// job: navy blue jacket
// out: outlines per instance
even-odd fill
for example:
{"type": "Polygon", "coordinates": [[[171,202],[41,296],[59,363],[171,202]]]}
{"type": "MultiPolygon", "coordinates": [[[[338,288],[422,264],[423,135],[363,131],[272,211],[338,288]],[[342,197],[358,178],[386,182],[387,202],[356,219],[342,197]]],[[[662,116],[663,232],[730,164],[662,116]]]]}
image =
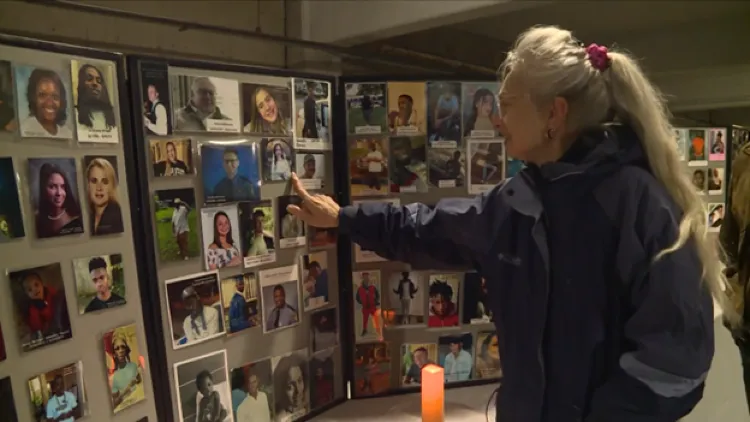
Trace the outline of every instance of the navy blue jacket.
{"type": "Polygon", "coordinates": [[[560,161],[538,167],[532,166],[487,193],[471,199],[443,199],[433,209],[420,203],[397,207],[383,202],[341,208],[338,228],[363,247],[391,260],[409,263],[416,270],[475,270],[487,279],[488,292],[498,334],[504,376],[497,400],[497,421],[510,422],[674,422],[690,412],[701,398],[714,351],[713,301],[701,278],[701,267],[693,242],[654,262],[655,255],[675,242],[682,213],[661,184],[652,176],[636,134],[626,126],[610,125],[583,134],[560,161]]]}

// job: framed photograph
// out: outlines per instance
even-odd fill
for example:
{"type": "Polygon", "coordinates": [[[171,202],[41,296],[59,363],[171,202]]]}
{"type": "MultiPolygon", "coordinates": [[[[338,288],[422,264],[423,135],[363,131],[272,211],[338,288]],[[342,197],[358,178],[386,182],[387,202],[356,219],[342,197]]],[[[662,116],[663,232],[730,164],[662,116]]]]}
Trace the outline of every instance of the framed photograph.
{"type": "Polygon", "coordinates": [[[203,249],[204,262],[206,270],[215,270],[227,267],[241,266],[243,261],[241,253],[242,249],[241,242],[241,233],[237,205],[206,208],[201,210],[203,249]]]}
{"type": "Polygon", "coordinates": [[[103,310],[124,305],[126,301],[126,293],[124,271],[124,267],[121,254],[113,254],[109,255],[102,255],[76,259],[73,260],[73,270],[75,277],[77,297],[78,313],[81,314],[103,310]]]}
{"type": "Polygon", "coordinates": [[[81,361],[34,376],[28,380],[28,386],[34,417],[37,422],[44,422],[52,420],[69,422],[84,418],[88,414],[87,400],[83,378],[82,365],[81,361]]]}
{"type": "Polygon", "coordinates": [[[723,222],[725,211],[725,207],[724,203],[708,203],[707,225],[709,232],[718,232],[720,229],[723,222]]]}
{"type": "Polygon", "coordinates": [[[224,310],[225,322],[228,334],[233,334],[260,325],[260,318],[258,302],[258,286],[255,273],[249,272],[243,274],[232,276],[221,280],[222,305],[224,310]]]}
{"type": "Polygon", "coordinates": [[[506,163],[505,144],[502,139],[469,139],[467,143],[467,160],[468,164],[467,177],[469,194],[475,195],[489,191],[496,185],[503,181],[506,176],[506,163]]]}
{"type": "Polygon", "coordinates": [[[424,325],[426,321],[425,314],[426,294],[425,296],[427,274],[414,271],[394,271],[388,275],[387,282],[387,295],[389,308],[383,312],[386,326],[391,327],[417,326],[424,325]]]}
{"type": "Polygon", "coordinates": [[[173,123],[174,132],[212,132],[235,133],[240,132],[240,110],[239,85],[237,81],[210,76],[199,76],[175,74],[170,74],[169,77],[171,90],[170,95],[174,114],[173,123]]]}
{"type": "Polygon", "coordinates": [[[328,269],[328,253],[323,251],[306,254],[300,257],[301,278],[302,288],[302,299],[305,312],[319,308],[328,304],[328,292],[329,288],[328,269]]]}
{"type": "Polygon", "coordinates": [[[349,139],[349,162],[351,195],[354,197],[387,195],[389,191],[389,163],[388,138],[382,137],[360,137],[349,139]]]}
{"type": "Polygon", "coordinates": [[[239,203],[238,208],[244,260],[244,266],[249,268],[271,263],[276,261],[274,211],[271,201],[260,201],[258,202],[245,202],[239,203]]]}
{"type": "Polygon", "coordinates": [[[347,120],[348,134],[355,135],[365,135],[382,134],[387,133],[386,83],[350,83],[345,85],[345,90],[347,114],[347,120]]]}
{"type": "Polygon", "coordinates": [[[419,134],[426,135],[426,87],[424,82],[390,82],[387,84],[388,126],[391,135],[400,136],[410,136],[419,134]]]}
{"type": "Polygon", "coordinates": [[[330,133],[332,128],[330,114],[330,94],[331,88],[329,82],[294,78],[293,82],[294,92],[294,112],[293,116],[294,134],[294,148],[306,150],[331,150],[331,145],[330,133]]]}
{"type": "Polygon", "coordinates": [[[496,331],[482,331],[477,334],[476,342],[475,365],[475,374],[477,379],[483,379],[500,378],[502,375],[502,370],[499,352],[498,337],[496,331]]]}
{"type": "Polygon", "coordinates": [[[159,139],[153,139],[149,140],[154,177],[166,177],[190,175],[194,173],[192,142],[188,137],[183,139],[171,139],[167,140],[159,139]]]}
{"type": "Polygon", "coordinates": [[[421,371],[424,366],[428,364],[437,364],[438,359],[437,344],[433,343],[412,343],[408,344],[402,344],[401,349],[401,375],[400,386],[405,386],[421,385],[421,371]]]}
{"type": "Polygon", "coordinates": [[[179,422],[209,421],[224,422],[230,422],[234,420],[232,401],[227,365],[226,350],[221,350],[179,362],[174,365],[174,377],[179,406],[178,405],[179,422]]]}
{"type": "Polygon", "coordinates": [[[261,305],[263,320],[264,333],[272,332],[299,324],[300,319],[299,292],[298,287],[299,267],[294,265],[258,271],[258,275],[261,288],[261,305]]]}
{"type": "Polygon", "coordinates": [[[217,271],[194,274],[166,281],[166,298],[174,349],[178,349],[206,341],[224,335],[226,331],[221,300],[219,275],[217,271]]]}
{"type": "Polygon", "coordinates": [[[263,176],[263,180],[267,182],[279,182],[291,179],[291,174],[295,169],[295,155],[289,139],[279,138],[263,138],[261,144],[263,176]]]}
{"type": "Polygon", "coordinates": [[[688,166],[694,166],[703,167],[707,166],[708,160],[708,155],[706,151],[707,147],[706,142],[706,129],[688,129],[688,139],[690,143],[688,150],[688,166]]]}
{"type": "Polygon", "coordinates": [[[300,205],[302,201],[299,196],[279,196],[276,209],[278,214],[279,228],[279,244],[280,248],[294,248],[306,245],[306,228],[303,222],[295,216],[287,211],[287,206],[292,204],[296,205],[300,205]]]}
{"type": "Polygon", "coordinates": [[[309,363],[310,385],[310,406],[311,410],[319,408],[333,402],[335,395],[335,390],[334,383],[335,377],[334,370],[334,357],[335,348],[329,348],[320,351],[312,355],[309,363]]]}
{"type": "Polygon", "coordinates": [[[426,162],[426,139],[422,136],[413,136],[411,137],[394,137],[390,138],[390,147],[391,149],[389,157],[390,181],[390,191],[393,193],[424,193],[428,191],[428,168],[426,162]]]}
{"type": "Polygon", "coordinates": [[[429,279],[428,295],[429,299],[429,308],[428,327],[454,327],[459,325],[459,287],[462,276],[459,274],[430,274],[429,279]]]}
{"type": "Polygon", "coordinates": [[[310,328],[311,332],[311,350],[315,353],[338,345],[338,322],[336,308],[329,308],[313,312],[311,316],[311,324],[310,328]]]}
{"type": "Polygon", "coordinates": [[[25,237],[25,232],[16,174],[13,163],[12,157],[0,157],[0,243],[6,242],[15,239],[25,237]]]}
{"type": "Polygon", "coordinates": [[[467,381],[471,379],[474,372],[473,339],[471,333],[457,333],[438,337],[438,364],[444,369],[445,383],[467,381]]]}
{"type": "Polygon", "coordinates": [[[440,188],[451,188],[464,186],[466,163],[466,158],[460,149],[439,148],[441,149],[432,148],[428,150],[429,174],[428,172],[430,185],[440,188]]]}
{"type": "Polygon", "coordinates": [[[708,130],[709,142],[708,149],[709,147],[709,160],[712,161],[726,162],[726,141],[727,143],[726,129],[713,128],[708,130]]]}
{"type": "Polygon", "coordinates": [[[354,360],[354,396],[361,397],[383,393],[390,389],[391,377],[391,360],[390,351],[387,343],[364,343],[355,345],[354,360]]]}
{"type": "Polygon", "coordinates": [[[202,144],[200,148],[201,158],[201,174],[204,190],[204,203],[209,204],[244,201],[251,201],[260,199],[260,184],[256,144],[234,145],[202,144]]]}
{"type": "Polygon", "coordinates": [[[321,154],[304,153],[306,154],[296,154],[296,173],[305,189],[312,190],[318,190],[323,188],[326,170],[325,163],[325,156],[321,154]]]}
{"type": "Polygon", "coordinates": [[[78,60],[71,60],[72,92],[76,117],[78,142],[119,143],[118,117],[119,113],[118,98],[116,98],[117,86],[113,62],[107,61],[95,61],[88,59],[84,61],[78,60]]]}
{"type": "Polygon", "coordinates": [[[196,207],[194,190],[190,188],[159,190],[154,192],[154,219],[156,226],[156,234],[160,260],[165,261],[173,261],[188,260],[199,256],[201,252],[201,246],[198,236],[198,213],[196,207]]]}
{"type": "Polygon", "coordinates": [[[115,414],[133,405],[145,400],[144,382],[145,364],[145,358],[140,354],[135,323],[115,328],[105,333],[102,339],[105,354],[106,370],[113,410],[115,414]]]}
{"type": "Polygon", "coordinates": [[[357,342],[364,341],[382,341],[383,337],[381,318],[381,275],[379,270],[367,270],[353,272],[354,298],[354,329],[357,342]]]}
{"type": "Polygon", "coordinates": [[[271,358],[272,365],[276,421],[291,422],[307,414],[310,410],[310,381],[308,367],[308,349],[302,349],[271,358]]]}
{"type": "Polygon", "coordinates": [[[674,128],[674,132],[676,145],[678,155],[681,161],[685,161],[686,159],[688,148],[688,133],[687,129],[674,128]]]}
{"type": "MultiPolygon", "coordinates": [[[[378,255],[372,251],[362,249],[358,244],[354,243],[354,257],[356,263],[381,262],[387,261],[386,259],[378,255]]],[[[383,198],[385,199],[363,200],[357,200],[353,201],[354,205],[377,202],[387,202],[394,206],[400,206],[400,200],[397,198],[383,198]]]]}
{"type": "Polygon", "coordinates": [[[498,135],[498,131],[496,127],[496,123],[500,116],[500,110],[498,100],[498,94],[500,90],[500,84],[496,82],[464,82],[462,85],[463,99],[462,104],[463,126],[463,136],[466,138],[493,138],[498,135]]]}
{"type": "Polygon", "coordinates": [[[172,109],[170,99],[168,71],[168,66],[166,62],[141,62],[140,74],[141,80],[141,96],[143,103],[143,121],[145,130],[148,135],[166,136],[172,132],[172,117],[170,111],[172,109]]]}
{"type": "Polygon", "coordinates": [[[431,81],[426,83],[427,89],[427,133],[430,148],[458,148],[461,142],[461,83],[457,82],[437,81],[431,81]]]}
{"type": "Polygon", "coordinates": [[[8,132],[15,133],[18,129],[18,123],[15,105],[15,101],[13,77],[12,67],[10,62],[5,60],[0,60],[0,132],[8,132]]]}
{"type": "Polygon", "coordinates": [[[274,410],[274,388],[272,376],[271,359],[267,358],[231,370],[231,387],[233,396],[243,397],[241,400],[233,401],[232,402],[236,422],[273,421],[274,410]]]}
{"type": "Polygon", "coordinates": [[[67,62],[60,61],[59,66],[50,67],[48,68],[24,65],[14,65],[14,78],[18,108],[18,117],[21,136],[29,138],[43,138],[74,139],[73,132],[73,117],[74,111],[71,96],[70,82],[71,77],[67,62]]]}
{"type": "Polygon", "coordinates": [[[725,169],[723,168],[707,168],[708,176],[708,191],[709,195],[722,195],[724,191],[725,169]]]}
{"type": "Polygon", "coordinates": [[[119,176],[116,156],[83,156],[83,166],[89,217],[89,224],[91,235],[96,236],[122,233],[124,229],[118,186],[119,186],[119,176]]]}
{"type": "Polygon", "coordinates": [[[243,132],[259,135],[270,134],[280,136],[292,136],[292,111],[290,87],[290,79],[280,78],[283,85],[275,85],[248,83],[242,83],[241,87],[242,91],[243,121],[243,132]]]}
{"type": "Polygon", "coordinates": [[[7,377],[0,379],[0,410],[8,422],[19,422],[15,404],[11,381],[10,377],[7,377]]]}
{"type": "Polygon", "coordinates": [[[36,234],[38,238],[49,238],[84,233],[80,201],[77,189],[77,172],[75,160],[71,158],[28,158],[28,165],[29,176],[28,181],[32,207],[35,217],[36,234]]]}
{"type": "Polygon", "coordinates": [[[493,322],[493,315],[489,303],[489,298],[485,278],[478,273],[474,272],[464,274],[462,301],[463,299],[463,324],[486,324],[493,322]]]}

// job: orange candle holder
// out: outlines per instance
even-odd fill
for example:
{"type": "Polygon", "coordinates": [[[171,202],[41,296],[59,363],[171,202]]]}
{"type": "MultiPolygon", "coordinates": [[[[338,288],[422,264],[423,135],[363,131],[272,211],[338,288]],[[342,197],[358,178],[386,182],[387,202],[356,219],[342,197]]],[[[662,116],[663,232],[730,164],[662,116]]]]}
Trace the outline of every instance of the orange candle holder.
{"type": "Polygon", "coordinates": [[[423,367],[421,371],[421,390],[422,412],[422,422],[444,422],[445,419],[444,386],[445,381],[443,368],[433,364],[428,364],[423,367]]]}

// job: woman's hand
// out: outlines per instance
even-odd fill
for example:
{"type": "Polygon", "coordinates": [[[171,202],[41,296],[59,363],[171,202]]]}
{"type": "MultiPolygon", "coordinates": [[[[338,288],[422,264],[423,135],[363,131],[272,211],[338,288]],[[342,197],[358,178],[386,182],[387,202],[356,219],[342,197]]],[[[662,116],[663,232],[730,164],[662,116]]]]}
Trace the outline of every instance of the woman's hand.
{"type": "Polygon", "coordinates": [[[318,228],[332,228],[338,226],[338,218],[340,207],[333,199],[326,195],[310,195],[303,187],[296,173],[292,173],[291,178],[292,187],[302,201],[301,206],[293,205],[287,205],[287,211],[309,225],[318,228]]]}

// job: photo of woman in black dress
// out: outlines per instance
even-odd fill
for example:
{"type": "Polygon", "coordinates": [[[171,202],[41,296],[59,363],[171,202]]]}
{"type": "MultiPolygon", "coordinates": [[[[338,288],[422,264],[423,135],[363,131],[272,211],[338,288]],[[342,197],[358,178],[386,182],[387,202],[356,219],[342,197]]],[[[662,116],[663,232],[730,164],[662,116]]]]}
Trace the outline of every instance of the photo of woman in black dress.
{"type": "Polygon", "coordinates": [[[74,188],[76,182],[75,161],[71,158],[43,159],[29,159],[30,186],[32,190],[32,198],[35,198],[35,222],[37,237],[46,238],[83,233],[83,224],[80,203],[74,188]]]}

